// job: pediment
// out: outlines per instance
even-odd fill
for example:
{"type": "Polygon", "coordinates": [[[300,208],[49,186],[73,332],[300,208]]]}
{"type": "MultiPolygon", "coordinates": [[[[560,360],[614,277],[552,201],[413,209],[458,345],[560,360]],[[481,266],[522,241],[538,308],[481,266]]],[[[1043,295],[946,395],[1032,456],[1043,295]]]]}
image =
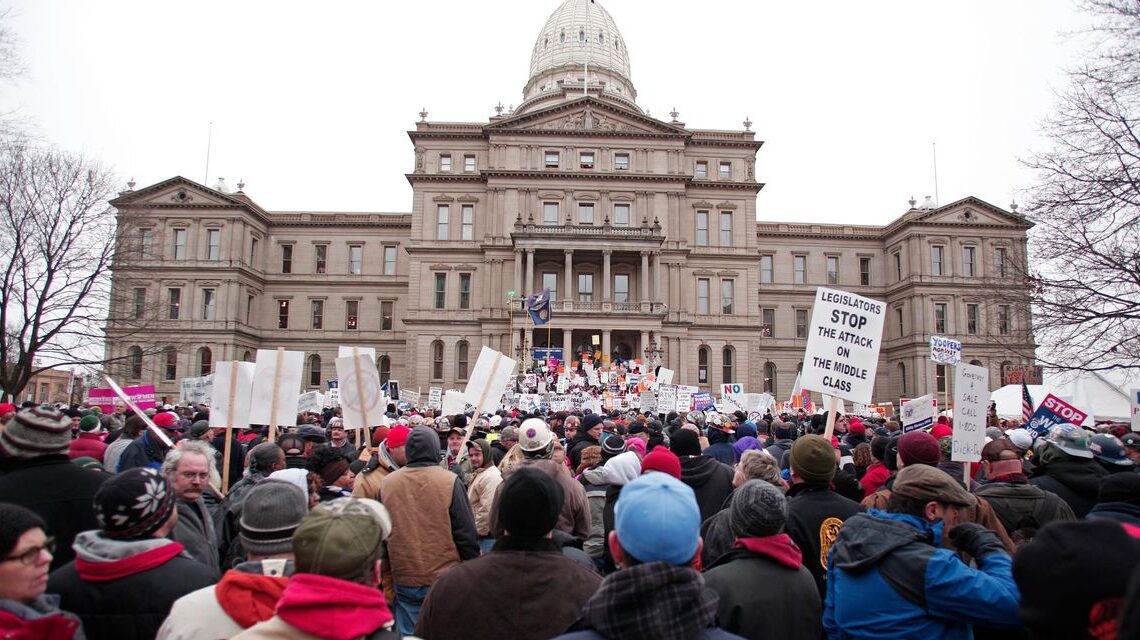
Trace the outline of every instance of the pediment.
{"type": "Polygon", "coordinates": [[[577,99],[532,112],[528,112],[499,121],[487,127],[487,132],[502,131],[517,131],[559,133],[618,133],[687,136],[688,132],[684,129],[626,109],[590,97],[577,99]]]}
{"type": "Polygon", "coordinates": [[[916,217],[915,221],[933,224],[973,225],[992,226],[1029,226],[1028,222],[1018,214],[1012,213],[973,197],[968,197],[942,207],[925,212],[916,217]]]}
{"type": "Polygon", "coordinates": [[[247,207],[251,204],[247,199],[242,199],[211,189],[191,180],[178,176],[135,191],[125,192],[110,203],[117,207],[230,207],[234,206],[247,207]]]}

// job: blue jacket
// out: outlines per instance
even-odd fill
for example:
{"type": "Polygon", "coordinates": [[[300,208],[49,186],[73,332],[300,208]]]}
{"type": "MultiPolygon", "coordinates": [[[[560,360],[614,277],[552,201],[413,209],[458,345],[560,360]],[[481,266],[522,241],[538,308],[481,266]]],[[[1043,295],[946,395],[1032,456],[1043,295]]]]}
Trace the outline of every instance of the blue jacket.
{"type": "Polygon", "coordinates": [[[828,576],[823,621],[824,628],[830,640],[879,639],[967,640],[973,637],[972,624],[990,627],[1020,627],[1017,612],[1019,592],[1012,576],[1010,556],[1003,552],[993,552],[977,560],[978,570],[967,566],[952,551],[941,548],[942,522],[932,524],[914,516],[871,510],[866,513],[854,515],[845,522],[828,558],[828,576]]]}

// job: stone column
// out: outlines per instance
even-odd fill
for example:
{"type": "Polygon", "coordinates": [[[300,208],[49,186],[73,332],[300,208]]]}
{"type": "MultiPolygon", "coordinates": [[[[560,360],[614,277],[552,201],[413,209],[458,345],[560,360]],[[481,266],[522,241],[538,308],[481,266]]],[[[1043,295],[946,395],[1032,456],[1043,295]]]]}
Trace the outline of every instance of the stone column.
{"type": "Polygon", "coordinates": [[[661,302],[661,275],[660,252],[654,252],[652,255],[652,293],[651,302],[661,302]]]}
{"type": "Polygon", "coordinates": [[[608,328],[602,331],[602,346],[603,362],[606,362],[610,353],[611,345],[611,332],[608,328]]]}
{"type": "Polygon", "coordinates": [[[602,298],[603,302],[607,302],[611,301],[611,257],[612,251],[606,248],[603,252],[603,293],[602,298]]]}
{"type": "Polygon", "coordinates": [[[640,300],[644,302],[650,300],[649,291],[649,256],[648,252],[641,252],[641,291],[640,300]]]}
{"type": "Polygon", "coordinates": [[[521,293],[522,275],[522,249],[516,248],[514,252],[515,259],[514,260],[513,285],[512,289],[517,293],[521,293]]]}
{"type": "Polygon", "coordinates": [[[564,281],[565,279],[565,289],[561,299],[568,301],[573,298],[573,262],[572,260],[573,252],[572,248],[564,250],[565,267],[564,281]]]}
{"type": "Polygon", "coordinates": [[[646,353],[649,343],[649,332],[644,330],[640,331],[640,352],[636,358],[642,361],[644,365],[648,366],[648,358],[646,353]]]}
{"type": "Polygon", "coordinates": [[[572,359],[573,346],[572,341],[572,330],[569,328],[563,328],[563,360],[567,363],[566,365],[567,371],[569,368],[569,363],[572,359]]]}
{"type": "Polygon", "coordinates": [[[526,270],[525,275],[524,290],[519,292],[521,295],[526,296],[533,292],[534,274],[534,249],[528,248],[526,251],[526,270]]]}

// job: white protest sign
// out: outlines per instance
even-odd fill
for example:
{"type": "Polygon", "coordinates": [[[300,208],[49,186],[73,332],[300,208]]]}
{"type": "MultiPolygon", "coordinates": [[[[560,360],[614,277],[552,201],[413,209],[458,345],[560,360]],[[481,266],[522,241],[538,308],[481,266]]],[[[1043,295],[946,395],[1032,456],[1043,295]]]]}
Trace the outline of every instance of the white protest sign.
{"type": "Polygon", "coordinates": [[[867,404],[855,402],[852,406],[852,414],[858,416],[862,417],[868,415],[868,411],[867,404]]]}
{"type": "Polygon", "coordinates": [[[657,410],[661,413],[668,413],[676,410],[677,400],[677,388],[673,385],[659,384],[657,391],[657,410]]]}
{"type": "Polygon", "coordinates": [[[748,393],[744,395],[743,409],[746,413],[750,414],[754,412],[762,414],[772,409],[775,405],[775,399],[771,394],[765,393],[748,393]]]}
{"type": "Polygon", "coordinates": [[[463,392],[455,390],[448,390],[443,394],[441,414],[444,416],[454,416],[465,412],[466,404],[463,392]]]}
{"type": "Polygon", "coordinates": [[[558,377],[556,389],[557,393],[561,394],[565,394],[569,391],[570,382],[568,378],[565,374],[560,374],[558,377]]]}
{"type": "Polygon", "coordinates": [[[473,405],[481,411],[486,410],[492,410],[497,407],[507,387],[510,378],[517,364],[516,360],[510,358],[486,346],[483,346],[464,393],[466,403],[473,405]]]}
{"type": "Polygon", "coordinates": [[[418,406],[421,400],[421,393],[407,389],[399,389],[399,401],[418,406]]]}
{"type": "Polygon", "coordinates": [[[298,413],[321,413],[324,407],[325,397],[318,391],[310,391],[298,395],[297,410],[298,413]]]}
{"type": "Polygon", "coordinates": [[[1140,431],[1140,389],[1130,389],[1131,409],[1131,431],[1140,431]]]}
{"type": "Polygon", "coordinates": [[[340,407],[340,394],[337,380],[328,380],[328,392],[326,399],[330,406],[335,407],[340,407]]]}
{"type": "Polygon", "coordinates": [[[692,404],[692,392],[685,388],[678,386],[676,394],[676,411],[681,412],[687,412],[691,410],[692,404]]]}
{"type": "Polygon", "coordinates": [[[111,388],[114,394],[118,396],[136,415],[140,416],[150,430],[168,447],[173,447],[173,443],[169,438],[151,419],[142,409],[137,406],[134,402],[116,382],[105,374],[104,378],[111,388]]]}
{"type": "Polygon", "coordinates": [[[656,378],[658,385],[667,385],[671,384],[674,376],[674,371],[663,367],[660,368],[656,378]]]}
{"type": "Polygon", "coordinates": [[[903,433],[927,428],[933,425],[936,412],[935,399],[933,393],[909,400],[900,407],[900,416],[903,433]]]}
{"type": "Polygon", "coordinates": [[[181,390],[181,402],[185,404],[211,404],[211,399],[213,379],[212,374],[207,376],[188,378],[182,378],[180,382],[181,390]]]}
{"type": "Polygon", "coordinates": [[[440,387],[429,387],[429,392],[427,406],[429,408],[436,409],[440,409],[442,406],[443,389],[440,387]]]}
{"type": "Polygon", "coordinates": [[[962,345],[960,341],[955,340],[939,336],[931,336],[930,343],[930,358],[933,362],[941,364],[956,364],[961,361],[962,345]]]}
{"type": "Polygon", "coordinates": [[[985,443],[986,419],[990,395],[989,384],[989,370],[984,367],[965,364],[958,364],[955,368],[954,407],[954,425],[952,437],[952,453],[951,460],[957,462],[981,462],[980,452],[985,443]]]}
{"type": "Polygon", "coordinates": [[[839,290],[820,287],[816,292],[801,381],[802,388],[816,391],[856,402],[870,403],[872,398],[886,306],[883,302],[839,290]]]}
{"type": "Polygon", "coordinates": [[[366,355],[374,364],[376,361],[376,350],[372,347],[368,347],[347,345],[342,345],[338,347],[338,358],[345,357],[351,357],[355,355],[366,355]]]}
{"type": "Polygon", "coordinates": [[[288,351],[281,348],[272,350],[258,349],[256,357],[249,418],[252,423],[279,426],[295,426],[297,415],[295,411],[295,404],[301,385],[304,355],[302,351],[288,351]]]}
{"type": "Polygon", "coordinates": [[[640,407],[644,413],[656,413],[658,404],[657,397],[657,393],[653,391],[642,391],[640,394],[640,407]]]}
{"type": "Polygon", "coordinates": [[[226,361],[217,363],[214,374],[213,404],[209,416],[209,427],[228,427],[246,429],[250,424],[251,398],[255,372],[255,364],[248,362],[226,361]]]}
{"type": "Polygon", "coordinates": [[[841,398],[837,397],[833,397],[827,394],[822,394],[823,398],[823,410],[827,410],[827,407],[830,407],[832,402],[836,402],[837,409],[838,413],[843,414],[847,413],[845,404],[841,398]]]}
{"type": "Polygon", "coordinates": [[[385,409],[379,374],[372,358],[364,353],[356,356],[338,357],[336,361],[339,396],[345,428],[350,430],[367,429],[380,424],[385,409]]]}

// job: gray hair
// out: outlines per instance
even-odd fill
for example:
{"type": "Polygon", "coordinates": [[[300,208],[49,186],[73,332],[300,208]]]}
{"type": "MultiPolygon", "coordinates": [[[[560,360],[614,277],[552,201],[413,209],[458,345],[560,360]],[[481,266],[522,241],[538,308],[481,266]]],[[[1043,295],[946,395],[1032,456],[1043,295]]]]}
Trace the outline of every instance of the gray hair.
{"type": "Polygon", "coordinates": [[[194,454],[203,456],[212,470],[216,454],[215,449],[203,441],[185,440],[180,442],[178,446],[170,449],[165,456],[162,466],[162,473],[167,476],[172,475],[177,468],[182,458],[187,454],[194,454]]]}

